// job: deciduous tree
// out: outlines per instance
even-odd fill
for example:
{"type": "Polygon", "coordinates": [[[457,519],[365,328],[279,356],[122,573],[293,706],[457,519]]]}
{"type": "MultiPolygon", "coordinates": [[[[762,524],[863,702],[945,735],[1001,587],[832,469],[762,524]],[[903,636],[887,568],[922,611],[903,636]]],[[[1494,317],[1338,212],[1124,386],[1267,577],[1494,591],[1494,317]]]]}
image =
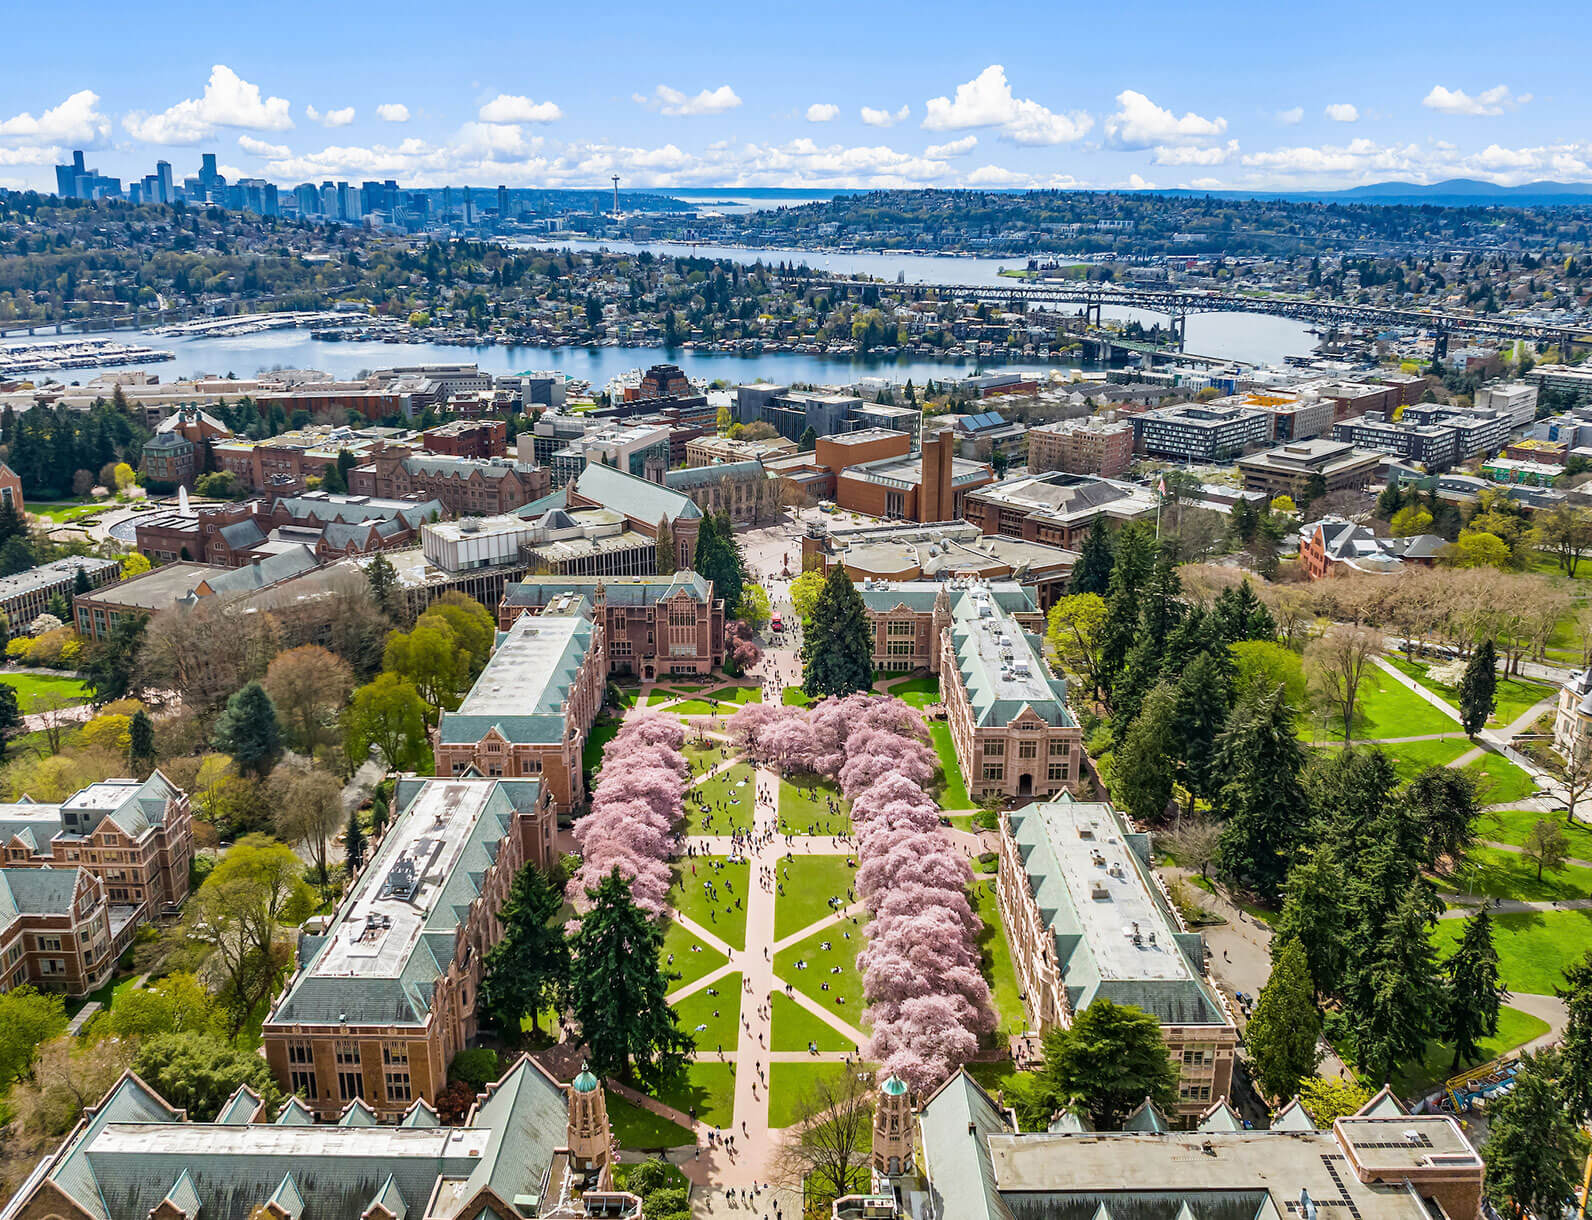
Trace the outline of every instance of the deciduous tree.
{"type": "Polygon", "coordinates": [[[170,1104],[186,1109],[193,1122],[211,1122],[238,1087],[246,1086],[259,1093],[269,1109],[274,1109],[281,1096],[268,1064],[257,1053],[213,1035],[195,1032],[161,1034],[143,1042],[133,1061],[133,1069],[170,1104]]]}
{"type": "Polygon", "coordinates": [[[340,710],[346,703],[353,686],[353,674],[347,662],[318,645],[303,645],[283,652],[272,660],[263,679],[263,684],[292,740],[298,747],[311,754],[326,740],[340,710]]]}
{"type": "Polygon", "coordinates": [[[1357,708],[1359,690],[1367,671],[1381,651],[1381,634],[1364,626],[1340,623],[1328,629],[1325,635],[1308,646],[1305,652],[1306,672],[1317,694],[1342,719],[1345,744],[1352,740],[1354,715],[1357,708]]]}
{"type": "Polygon", "coordinates": [[[424,754],[426,743],[426,706],[414,685],[395,673],[383,673],[370,683],[355,690],[344,714],[345,750],[351,764],[365,760],[373,748],[378,752],[385,768],[391,772],[415,766],[424,754]]]}
{"type": "Polygon", "coordinates": [[[1054,1027],[1043,1036],[1045,1061],[1038,1075],[1054,1104],[1087,1116],[1099,1130],[1116,1130],[1130,1110],[1147,1098],[1169,1113],[1177,1105],[1177,1070],[1170,1060],[1157,1018],[1131,1005],[1119,1005],[1104,997],[1097,997],[1075,1017],[1071,1027],[1054,1027]]]}

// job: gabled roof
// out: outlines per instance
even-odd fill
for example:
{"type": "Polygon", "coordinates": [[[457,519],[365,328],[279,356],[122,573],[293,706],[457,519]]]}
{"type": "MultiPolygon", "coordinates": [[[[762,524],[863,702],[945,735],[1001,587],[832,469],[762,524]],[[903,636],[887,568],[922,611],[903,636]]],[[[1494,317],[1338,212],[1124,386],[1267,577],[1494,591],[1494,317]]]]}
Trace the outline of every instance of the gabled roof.
{"type": "Polygon", "coordinates": [[[701,518],[702,512],[688,497],[671,489],[602,464],[588,464],[571,485],[579,495],[633,519],[655,525],[660,519],[701,518]]]}
{"type": "Polygon", "coordinates": [[[1271,1129],[1275,1130],[1299,1132],[1313,1132],[1318,1129],[1296,1096],[1281,1108],[1272,1118],[1271,1129]]]}
{"type": "Polygon", "coordinates": [[[259,1111],[263,1101],[261,1095],[246,1085],[241,1085],[222,1106],[215,1120],[216,1124],[242,1124],[250,1122],[259,1111]]]}
{"type": "Polygon", "coordinates": [[[289,1097],[274,1122],[277,1125],[314,1125],[315,1120],[314,1112],[298,1096],[294,1095],[289,1097]]]}
{"type": "Polygon", "coordinates": [[[1146,1097],[1142,1102],[1125,1116],[1121,1130],[1139,1132],[1162,1133],[1171,1130],[1170,1124],[1150,1098],[1146,1097]]]}
{"type": "Polygon", "coordinates": [[[996,1188],[987,1139],[993,1133],[1008,1133],[1013,1129],[995,1100],[963,1069],[958,1069],[923,1103],[918,1117],[926,1171],[935,1205],[934,1215],[959,1220],[1012,1220],[1012,1214],[996,1188]]]}

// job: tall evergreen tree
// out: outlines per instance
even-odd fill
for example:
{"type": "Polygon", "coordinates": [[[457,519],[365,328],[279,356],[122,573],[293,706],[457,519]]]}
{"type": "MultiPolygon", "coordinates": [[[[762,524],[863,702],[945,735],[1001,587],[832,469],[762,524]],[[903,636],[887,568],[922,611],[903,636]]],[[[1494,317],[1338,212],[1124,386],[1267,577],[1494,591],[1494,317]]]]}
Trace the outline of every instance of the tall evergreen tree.
{"type": "Polygon", "coordinates": [[[1305,854],[1287,873],[1287,894],[1273,931],[1272,950],[1274,960],[1283,947],[1295,943],[1302,949],[1317,997],[1338,993],[1346,966],[1346,941],[1348,914],[1344,902],[1341,864],[1331,845],[1323,844],[1305,854]]]}
{"type": "Polygon", "coordinates": [[[1113,792],[1124,808],[1138,821],[1159,822],[1164,816],[1171,800],[1175,778],[1175,759],[1167,744],[1177,739],[1177,698],[1175,688],[1163,681],[1156,685],[1144,699],[1140,710],[1112,759],[1113,792]]]}
{"type": "Polygon", "coordinates": [[[1523,1055],[1511,1089],[1491,1099],[1487,1112],[1489,1133],[1480,1150],[1486,1169],[1484,1191],[1489,1203],[1515,1216],[1560,1216],[1578,1181],[1586,1142],[1572,1119],[1555,1076],[1558,1071],[1557,1056],[1551,1051],[1523,1055]]]}
{"type": "Polygon", "coordinates": [[[1497,684],[1497,656],[1493,641],[1488,639],[1475,649],[1465,668],[1459,688],[1459,701],[1462,725],[1469,736],[1473,737],[1482,730],[1494,710],[1497,684]]]}
{"type": "Polygon", "coordinates": [[[212,742],[216,748],[229,754],[240,771],[263,778],[272,768],[282,752],[281,731],[274,704],[260,683],[252,680],[230,697],[213,730],[212,742]]]}
{"type": "Polygon", "coordinates": [[[803,690],[811,697],[841,696],[871,690],[873,681],[872,654],[872,636],[863,602],[843,565],[837,564],[830,569],[815,604],[811,620],[804,630],[801,652],[804,669],[803,690]]]}
{"type": "Polygon", "coordinates": [[[1090,527],[1080,548],[1078,561],[1071,573],[1068,588],[1069,594],[1093,593],[1103,597],[1108,593],[1114,560],[1112,540],[1102,517],[1097,515],[1090,527]]]}
{"type": "Polygon", "coordinates": [[[75,569],[73,587],[73,596],[80,596],[91,592],[92,586],[84,568],[80,566],[75,569]]]}
{"type": "Polygon", "coordinates": [[[347,875],[350,880],[356,875],[364,860],[366,845],[366,839],[357,807],[350,811],[345,833],[345,860],[347,875]]]}
{"type": "Polygon", "coordinates": [[[9,683],[0,683],[0,756],[3,756],[7,741],[25,723],[19,706],[16,687],[9,683]]]}
{"type": "Polygon", "coordinates": [[[1225,778],[1212,803],[1224,823],[1219,850],[1219,870],[1227,879],[1252,888],[1268,900],[1275,897],[1306,829],[1305,817],[1310,806],[1300,780],[1305,758],[1296,735],[1293,713],[1281,688],[1271,692],[1259,692],[1235,709],[1216,744],[1211,774],[1225,778]]]}
{"type": "Polygon", "coordinates": [[[1114,559],[1107,595],[1107,615],[1100,637],[1099,674],[1101,689],[1112,690],[1136,640],[1140,616],[1140,593],[1149,576],[1154,563],[1154,547],[1147,530],[1138,522],[1121,528],[1115,539],[1114,559]]]}
{"type": "Polygon", "coordinates": [[[693,1046],[692,1038],[677,1027],[675,1013],[666,998],[670,982],[681,977],[660,968],[663,928],[647,918],[632,900],[629,882],[616,869],[589,893],[592,903],[571,940],[570,1004],[583,1041],[587,1044],[591,1068],[600,1076],[615,1075],[653,1087],[679,1072],[693,1046]]]}
{"type": "Polygon", "coordinates": [[[1556,995],[1566,1003],[1567,1021],[1560,1043],[1560,1080],[1565,1102],[1577,1121],[1583,1123],[1592,1118],[1592,951],[1564,970],[1564,985],[1556,989],[1556,995]]]}
{"type": "Polygon", "coordinates": [[[1251,1066],[1264,1091],[1278,1100],[1295,1096],[1301,1080],[1313,1074],[1321,1058],[1318,1043],[1322,1022],[1315,1001],[1305,950],[1297,941],[1288,941],[1280,951],[1273,951],[1273,966],[1269,980],[1261,990],[1244,1035],[1251,1066]]]}
{"type": "Polygon", "coordinates": [[[146,774],[154,768],[157,756],[153,721],[146,711],[141,708],[132,716],[129,726],[129,756],[134,769],[141,774],[146,774]]]}
{"type": "Polygon", "coordinates": [[[1433,766],[1425,769],[1406,785],[1401,794],[1405,806],[1421,828],[1424,849],[1421,860],[1429,867],[1435,867],[1442,857],[1458,858],[1475,840],[1474,826],[1481,812],[1475,779],[1464,771],[1449,767],[1433,766]]]}
{"type": "Polygon", "coordinates": [[[1219,653],[1202,652],[1180,672],[1176,702],[1182,781],[1195,796],[1210,799],[1223,779],[1215,764],[1218,742],[1231,715],[1230,655],[1224,649],[1219,653]]]}
{"type": "Polygon", "coordinates": [[[117,618],[104,639],[87,643],[78,668],[99,702],[122,698],[133,693],[137,660],[149,618],[148,614],[126,614],[117,618]]]}
{"type": "Polygon", "coordinates": [[[396,570],[385,556],[378,554],[365,565],[364,570],[369,582],[371,597],[379,610],[395,623],[404,622],[402,594],[398,586],[396,570]]]}
{"type": "Polygon", "coordinates": [[[744,563],[726,514],[705,514],[700,525],[692,567],[696,572],[713,582],[715,595],[724,599],[727,619],[738,615],[744,576],[744,563]]]}
{"type": "Polygon", "coordinates": [[[1450,1073],[1458,1070],[1462,1060],[1479,1059],[1481,1039],[1496,1035],[1500,1007],[1509,994],[1500,981],[1497,952],[1493,941],[1492,920],[1485,904],[1467,920],[1460,943],[1444,964],[1444,993],[1442,999],[1440,1035],[1455,1044],[1450,1073]]]}
{"type": "Polygon", "coordinates": [[[1410,888],[1383,929],[1372,956],[1361,965],[1360,997],[1345,1008],[1354,1032],[1358,1061],[1374,1081],[1388,1081],[1400,1063],[1420,1059],[1432,1030],[1433,1016],[1441,1011],[1437,969],[1429,933],[1432,918],[1428,898],[1417,885],[1410,888]]]}
{"type": "Polygon", "coordinates": [[[553,922],[562,907],[563,895],[537,867],[528,864],[517,873],[499,917],[504,926],[503,938],[486,954],[481,1000],[498,1028],[511,1042],[518,1037],[523,1017],[530,1017],[532,1033],[538,1030],[540,1012],[563,1003],[570,983],[570,950],[561,928],[553,922]]]}
{"type": "Polygon", "coordinates": [[[1275,640],[1277,627],[1270,611],[1254,592],[1249,580],[1245,578],[1239,585],[1230,587],[1217,596],[1213,609],[1213,615],[1219,631],[1228,644],[1252,639],[1275,640]]]}

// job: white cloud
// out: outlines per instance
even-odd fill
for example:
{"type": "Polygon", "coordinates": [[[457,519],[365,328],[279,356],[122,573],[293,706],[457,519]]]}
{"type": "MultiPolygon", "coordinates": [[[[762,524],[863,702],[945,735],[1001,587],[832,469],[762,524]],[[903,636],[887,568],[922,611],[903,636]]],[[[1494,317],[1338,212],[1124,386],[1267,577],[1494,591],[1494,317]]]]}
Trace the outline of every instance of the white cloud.
{"type": "Polygon", "coordinates": [[[351,106],[322,112],[312,105],[306,105],[305,110],[306,116],[311,120],[329,128],[334,128],[346,126],[352,123],[356,113],[355,108],[351,106]]]}
{"type": "Polygon", "coordinates": [[[815,123],[829,122],[837,118],[840,112],[839,106],[831,103],[815,103],[806,108],[806,120],[815,123]]]}
{"type": "Polygon", "coordinates": [[[561,108],[552,101],[536,102],[526,96],[500,94],[479,108],[478,116],[483,122],[498,123],[551,123],[564,117],[561,108]]]}
{"type": "Polygon", "coordinates": [[[408,107],[401,103],[383,103],[376,107],[377,117],[384,122],[395,123],[403,123],[409,121],[411,116],[408,107]]]}
{"type": "Polygon", "coordinates": [[[1137,91],[1125,90],[1117,95],[1118,110],[1105,121],[1105,132],[1108,142],[1120,149],[1134,149],[1206,142],[1224,134],[1228,125],[1224,118],[1209,119],[1189,111],[1180,118],[1137,91]]]}
{"type": "Polygon", "coordinates": [[[1152,190],[1157,189],[1156,184],[1143,178],[1137,173],[1130,174],[1126,185],[1128,189],[1137,190],[1152,190]]]}
{"type": "Polygon", "coordinates": [[[740,106],[743,101],[727,83],[713,90],[704,89],[693,97],[671,87],[659,84],[651,97],[637,93],[631,95],[636,102],[665,115],[677,117],[710,115],[723,113],[740,106]]]}
{"type": "Polygon", "coordinates": [[[1434,85],[1422,102],[1423,106],[1449,115],[1482,116],[1493,116],[1501,114],[1506,110],[1531,101],[1531,94],[1514,97],[1505,85],[1500,84],[1472,96],[1461,90],[1451,90],[1441,85],[1434,85]]]}
{"type": "Polygon", "coordinates": [[[954,99],[943,96],[927,100],[923,128],[934,131],[947,131],[986,127],[996,128],[1016,143],[1027,145],[1054,145],[1074,142],[1082,138],[1093,125],[1093,119],[1084,112],[1057,113],[1030,99],[1018,99],[1013,94],[1001,64],[987,66],[976,78],[957,87],[954,99]]]}
{"type": "Polygon", "coordinates": [[[972,134],[944,144],[929,146],[925,151],[925,155],[932,159],[941,159],[963,155],[971,151],[978,143],[978,138],[972,134]]]}
{"type": "Polygon", "coordinates": [[[246,135],[238,137],[238,145],[246,152],[259,157],[279,160],[291,156],[291,151],[287,146],[274,144],[246,135]]]}
{"type": "Polygon", "coordinates": [[[863,122],[869,126],[880,127],[890,127],[907,119],[910,114],[910,105],[904,105],[896,112],[864,106],[860,110],[860,115],[863,122]]]}
{"type": "Polygon", "coordinates": [[[1297,106],[1277,112],[1275,117],[1278,122],[1284,125],[1296,125],[1302,121],[1304,112],[1302,107],[1297,106]]]}
{"type": "Polygon", "coordinates": [[[1030,176],[993,165],[985,165],[974,170],[965,177],[966,185],[973,186],[1006,187],[1027,185],[1031,182],[1030,176]]]}
{"type": "Polygon", "coordinates": [[[8,119],[0,120],[0,139],[7,142],[48,144],[69,143],[79,147],[96,144],[109,136],[110,123],[97,109],[99,96],[91,90],[81,90],[71,95],[58,105],[44,111],[36,117],[28,112],[22,112],[8,119]]]}
{"type": "Polygon", "coordinates": [[[183,100],[157,115],[134,111],[123,118],[123,125],[135,138],[157,144],[191,144],[213,136],[217,127],[278,131],[293,129],[289,101],[279,97],[262,97],[259,87],[242,79],[226,65],[217,64],[213,67],[202,98],[183,100]]]}
{"type": "Polygon", "coordinates": [[[1237,140],[1229,140],[1225,145],[1202,148],[1188,145],[1175,147],[1161,146],[1154,148],[1151,159],[1154,164],[1170,166],[1199,166],[1206,167],[1226,164],[1238,154],[1239,146],[1237,140]]]}
{"type": "Polygon", "coordinates": [[[1333,103],[1327,105],[1324,109],[1325,116],[1332,121],[1343,123],[1355,123],[1360,117],[1357,107],[1350,103],[1333,103]]]}

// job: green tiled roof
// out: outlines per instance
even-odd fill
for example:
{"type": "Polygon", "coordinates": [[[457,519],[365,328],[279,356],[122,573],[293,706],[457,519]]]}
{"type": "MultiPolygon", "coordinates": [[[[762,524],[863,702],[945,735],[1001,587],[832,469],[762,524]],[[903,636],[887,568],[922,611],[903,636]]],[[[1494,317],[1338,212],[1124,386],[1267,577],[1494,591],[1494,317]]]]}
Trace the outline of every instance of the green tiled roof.
{"type": "Polygon", "coordinates": [[[663,486],[604,465],[592,463],[587,465],[572,485],[581,496],[632,519],[652,524],[662,519],[701,518],[702,512],[687,496],[663,486]]]}
{"type": "Polygon", "coordinates": [[[673,597],[683,590],[699,603],[708,601],[712,594],[712,583],[692,570],[682,570],[670,575],[601,577],[563,577],[507,583],[503,600],[510,605],[540,607],[561,593],[573,591],[585,594],[589,600],[594,600],[597,587],[602,586],[608,605],[647,606],[673,597]]]}

